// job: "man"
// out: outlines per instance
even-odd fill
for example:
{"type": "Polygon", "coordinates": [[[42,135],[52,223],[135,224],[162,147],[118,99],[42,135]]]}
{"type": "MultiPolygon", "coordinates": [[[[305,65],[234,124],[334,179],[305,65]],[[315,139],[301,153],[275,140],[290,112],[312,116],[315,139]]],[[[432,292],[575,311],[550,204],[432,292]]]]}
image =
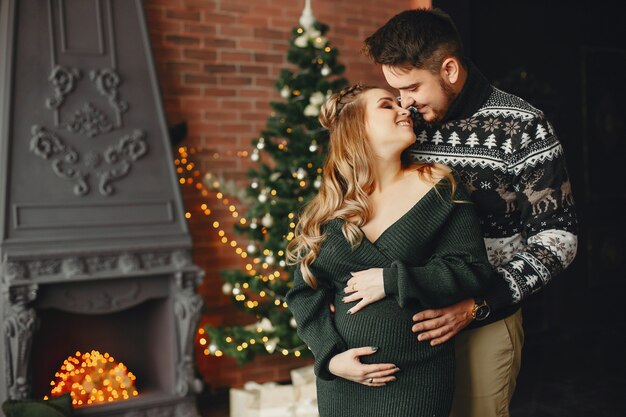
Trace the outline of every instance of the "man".
{"type": "Polygon", "coordinates": [[[499,278],[498,285],[478,299],[468,299],[443,309],[422,311],[415,315],[413,330],[421,341],[429,341],[433,345],[445,342],[456,334],[457,383],[452,416],[459,417],[507,416],[520,365],[523,340],[520,301],[543,287],[572,262],[577,250],[576,219],[563,151],[551,125],[542,112],[521,99],[494,88],[464,55],[459,35],[451,18],[441,10],[418,9],[401,12],[365,40],[365,52],[380,66],[389,85],[399,91],[402,107],[414,107],[422,123],[415,123],[417,140],[411,154],[419,160],[449,165],[457,171],[470,192],[479,213],[490,260],[499,278]]]}

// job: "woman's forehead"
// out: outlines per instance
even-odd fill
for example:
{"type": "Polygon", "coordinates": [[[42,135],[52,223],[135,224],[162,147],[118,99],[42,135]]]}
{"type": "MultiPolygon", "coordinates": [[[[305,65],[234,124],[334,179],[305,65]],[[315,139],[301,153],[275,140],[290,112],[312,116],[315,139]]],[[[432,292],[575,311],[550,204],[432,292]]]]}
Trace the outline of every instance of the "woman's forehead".
{"type": "Polygon", "coordinates": [[[368,102],[375,103],[385,98],[389,98],[390,100],[395,101],[395,97],[392,93],[385,89],[381,88],[376,88],[369,90],[364,93],[364,97],[368,102]]]}

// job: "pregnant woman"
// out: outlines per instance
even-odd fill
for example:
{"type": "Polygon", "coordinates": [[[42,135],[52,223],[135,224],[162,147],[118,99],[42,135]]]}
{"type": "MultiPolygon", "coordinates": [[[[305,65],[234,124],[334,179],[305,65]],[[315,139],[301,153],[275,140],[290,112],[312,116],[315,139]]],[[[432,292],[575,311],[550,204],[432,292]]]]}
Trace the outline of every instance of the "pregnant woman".
{"type": "Polygon", "coordinates": [[[415,311],[449,305],[480,293],[491,283],[493,272],[487,258],[476,215],[467,195],[445,165],[411,163],[403,152],[415,141],[410,113],[399,105],[388,90],[354,85],[332,96],[323,106],[320,121],[330,134],[330,149],[325,163],[323,183],[318,194],[301,213],[294,238],[288,246],[287,256],[290,263],[296,265],[293,286],[287,295],[288,304],[296,320],[298,333],[314,353],[320,417],[448,417],[454,385],[454,347],[451,341],[435,346],[418,341],[411,329],[415,311]],[[387,296],[352,314],[356,302],[344,303],[346,284],[354,273],[367,270],[378,272],[387,296]],[[331,304],[337,309],[332,315],[331,304]]]}

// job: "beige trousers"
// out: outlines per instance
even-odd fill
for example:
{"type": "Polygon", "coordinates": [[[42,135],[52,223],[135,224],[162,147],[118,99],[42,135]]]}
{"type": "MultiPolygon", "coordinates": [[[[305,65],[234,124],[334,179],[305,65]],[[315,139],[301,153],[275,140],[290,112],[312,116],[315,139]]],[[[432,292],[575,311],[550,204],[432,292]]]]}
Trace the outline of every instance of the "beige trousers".
{"type": "Polygon", "coordinates": [[[450,417],[509,417],[509,404],[514,392],[521,363],[521,354],[524,338],[521,310],[517,312],[506,318],[479,328],[461,332],[456,337],[455,343],[457,366],[454,398],[450,417]]]}

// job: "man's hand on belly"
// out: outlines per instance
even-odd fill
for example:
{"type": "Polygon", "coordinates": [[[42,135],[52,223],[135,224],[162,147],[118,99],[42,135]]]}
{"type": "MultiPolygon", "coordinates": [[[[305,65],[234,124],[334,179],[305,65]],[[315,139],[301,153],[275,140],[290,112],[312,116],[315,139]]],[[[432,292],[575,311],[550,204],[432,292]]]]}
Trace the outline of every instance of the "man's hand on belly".
{"type": "Polygon", "coordinates": [[[472,311],[475,303],[474,299],[469,298],[451,306],[439,309],[424,310],[414,315],[412,319],[416,322],[411,329],[415,333],[419,333],[418,338],[419,341],[424,341],[431,340],[430,345],[434,346],[448,341],[460,331],[472,322],[472,311]]]}

